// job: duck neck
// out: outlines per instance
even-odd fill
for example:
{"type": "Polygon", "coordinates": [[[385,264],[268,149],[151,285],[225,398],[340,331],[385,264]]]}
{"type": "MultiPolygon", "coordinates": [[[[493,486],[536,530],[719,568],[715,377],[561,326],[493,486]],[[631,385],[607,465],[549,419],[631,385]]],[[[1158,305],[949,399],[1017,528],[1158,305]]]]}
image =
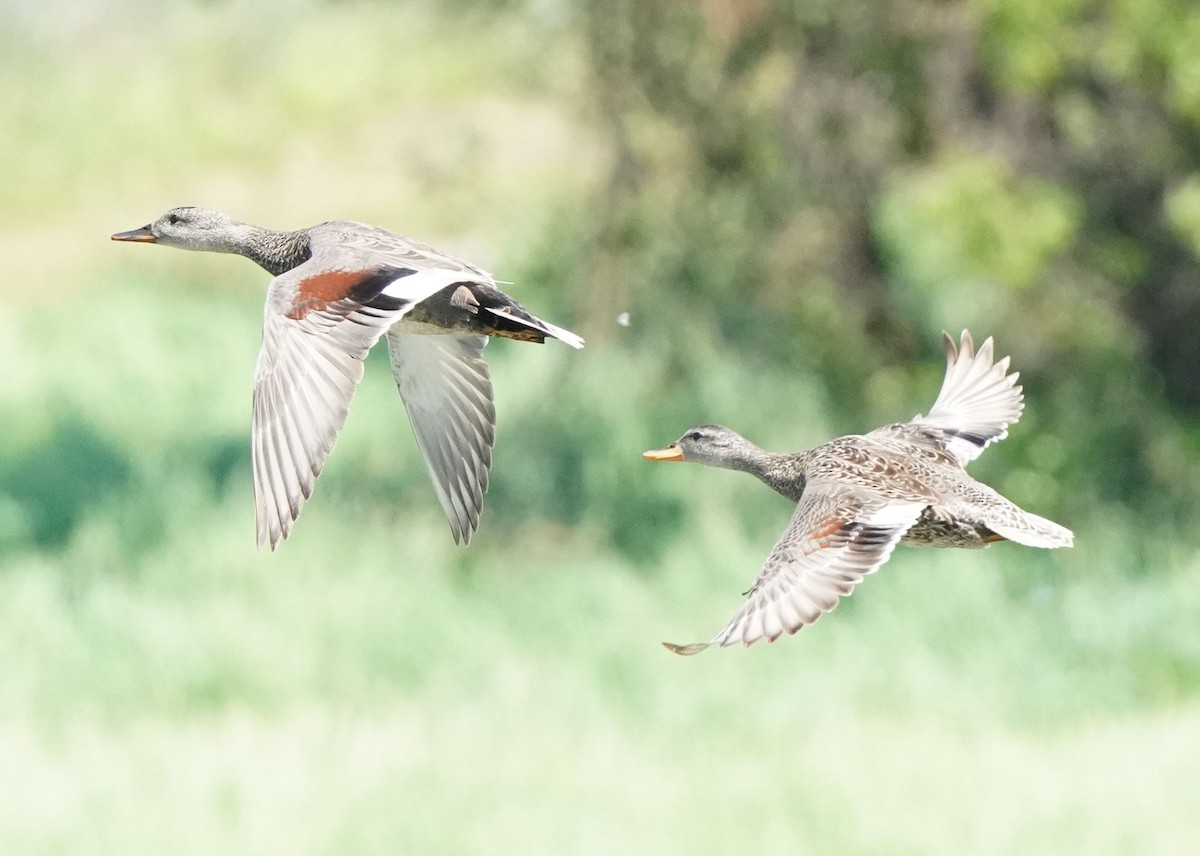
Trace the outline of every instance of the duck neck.
{"type": "Polygon", "coordinates": [[[242,255],[258,264],[274,276],[278,276],[306,261],[311,257],[309,238],[305,231],[277,231],[247,224],[239,224],[239,234],[235,236],[228,251],[242,255]]]}
{"type": "Polygon", "coordinates": [[[795,501],[799,501],[805,481],[802,469],[797,463],[795,456],[768,452],[748,442],[735,456],[728,459],[727,467],[750,473],[777,492],[795,501]]]}

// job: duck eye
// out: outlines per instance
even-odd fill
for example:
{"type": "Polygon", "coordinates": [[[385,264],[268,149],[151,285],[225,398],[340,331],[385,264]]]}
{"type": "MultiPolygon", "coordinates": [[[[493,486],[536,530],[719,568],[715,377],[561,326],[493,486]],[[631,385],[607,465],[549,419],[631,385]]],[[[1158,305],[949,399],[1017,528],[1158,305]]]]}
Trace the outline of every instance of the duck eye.
{"type": "Polygon", "coordinates": [[[700,431],[695,431],[690,434],[690,439],[693,441],[698,441],[702,439],[702,435],[700,431]]]}
{"type": "Polygon", "coordinates": [[[173,225],[178,223],[180,221],[180,217],[174,213],[168,214],[168,223],[173,225]]]}

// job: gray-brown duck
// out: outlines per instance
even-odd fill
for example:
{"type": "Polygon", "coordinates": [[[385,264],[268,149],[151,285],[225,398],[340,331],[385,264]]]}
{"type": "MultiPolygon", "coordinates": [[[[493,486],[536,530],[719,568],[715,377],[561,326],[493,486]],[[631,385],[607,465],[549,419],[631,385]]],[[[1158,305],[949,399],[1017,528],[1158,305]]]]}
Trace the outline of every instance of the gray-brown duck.
{"type": "Polygon", "coordinates": [[[276,231],[244,223],[218,211],[193,206],[173,209],[145,227],[112,235],[114,241],[157,243],[187,249],[239,254],[252,260],[274,276],[267,293],[262,343],[254,383],[252,430],[252,463],[257,512],[257,542],[275,547],[290,532],[342,428],[369,349],[386,335],[393,373],[438,498],[457,542],[468,543],[477,528],[492,461],[495,414],[492,383],[482,352],[490,336],[537,342],[554,337],[577,349],[584,345],[580,337],[534,316],[497,288],[493,276],[459,259],[388,230],[354,221],[332,221],[293,231],[276,231]]]}
{"type": "Polygon", "coordinates": [[[669,650],[688,656],[713,645],[750,644],[762,638],[772,641],[814,622],[885,562],[898,542],[934,547],[981,547],[1003,539],[1042,549],[1071,546],[1074,534],[1066,528],[1022,509],[967,474],[964,467],[990,443],[1004,438],[1023,410],[1023,396],[1015,373],[1008,374],[1009,357],[994,363],[991,337],[976,351],[968,331],[963,331],[958,349],[948,334],[943,335],[949,368],[931,413],[905,423],[888,424],[865,435],[844,436],[797,455],[765,452],[730,429],[715,425],[697,425],[664,449],[644,453],[649,460],[687,461],[749,472],[797,504],[788,527],[768,557],[741,610],[710,642],[687,645],[664,643],[669,650]]]}

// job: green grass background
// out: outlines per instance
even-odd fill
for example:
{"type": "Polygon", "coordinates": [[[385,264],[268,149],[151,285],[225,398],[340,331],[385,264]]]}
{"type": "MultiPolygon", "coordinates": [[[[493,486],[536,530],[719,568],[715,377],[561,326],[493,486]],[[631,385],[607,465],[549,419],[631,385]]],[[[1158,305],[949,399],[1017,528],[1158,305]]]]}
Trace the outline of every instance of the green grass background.
{"type": "MultiPolygon", "coordinates": [[[[517,15],[469,6],[299,3],[0,3],[1,253],[5,261],[0,331],[0,852],[40,854],[1184,853],[1200,836],[1200,555],[1115,505],[1074,519],[1069,497],[1058,506],[1079,537],[1075,550],[1043,553],[1004,543],[981,553],[899,550],[884,570],[817,626],[778,644],[676,659],[657,643],[708,638],[732,613],[790,512],[786,503],[739,474],[647,465],[638,456],[698,421],[729,421],[773,448],[796,448],[871,426],[840,423],[827,388],[788,367],[736,361],[699,327],[686,353],[652,335],[679,318],[635,316],[631,331],[587,312],[588,294],[545,273],[563,221],[580,216],[611,155],[590,127],[581,47],[559,3],[517,15]],[[255,552],[247,444],[250,390],[266,276],[244,260],[108,242],[178,204],[209,204],[261,224],[291,228],[341,216],[381,223],[437,244],[490,268],[532,309],[590,338],[587,351],[496,342],[490,348],[500,417],[493,487],[479,535],[467,551],[452,546],[383,359],[372,358],[345,431],[295,534],[276,554],[255,552]],[[704,380],[683,399],[665,396],[679,361],[704,380]]],[[[913,393],[889,419],[929,406],[942,370],[932,342],[913,393]]],[[[984,479],[1021,464],[995,449],[977,465],[984,479]]]]}

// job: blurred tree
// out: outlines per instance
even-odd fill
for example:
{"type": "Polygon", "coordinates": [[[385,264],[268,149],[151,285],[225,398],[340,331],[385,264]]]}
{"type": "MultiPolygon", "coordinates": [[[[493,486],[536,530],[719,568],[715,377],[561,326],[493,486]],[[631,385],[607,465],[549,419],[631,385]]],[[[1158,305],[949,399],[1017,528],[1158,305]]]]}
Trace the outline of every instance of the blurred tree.
{"type": "MultiPolygon", "coordinates": [[[[1200,8],[1189,2],[978,0],[974,2],[838,0],[704,0],[588,0],[579,16],[588,49],[594,118],[611,141],[611,167],[570,276],[589,282],[586,308],[596,329],[622,308],[665,321],[634,334],[638,348],[666,336],[674,353],[686,354],[699,330],[715,335],[732,358],[821,377],[838,417],[865,426],[925,400],[930,382],[891,370],[888,385],[868,382],[878,367],[935,359],[939,330],[970,326],[980,337],[994,333],[1028,379],[1038,405],[1006,453],[1020,463],[999,486],[1054,516],[1057,505],[1129,504],[1156,521],[1192,521],[1200,507],[1200,263],[1200,8]]],[[[710,382],[681,359],[677,372],[693,385],[710,382]]]]}

